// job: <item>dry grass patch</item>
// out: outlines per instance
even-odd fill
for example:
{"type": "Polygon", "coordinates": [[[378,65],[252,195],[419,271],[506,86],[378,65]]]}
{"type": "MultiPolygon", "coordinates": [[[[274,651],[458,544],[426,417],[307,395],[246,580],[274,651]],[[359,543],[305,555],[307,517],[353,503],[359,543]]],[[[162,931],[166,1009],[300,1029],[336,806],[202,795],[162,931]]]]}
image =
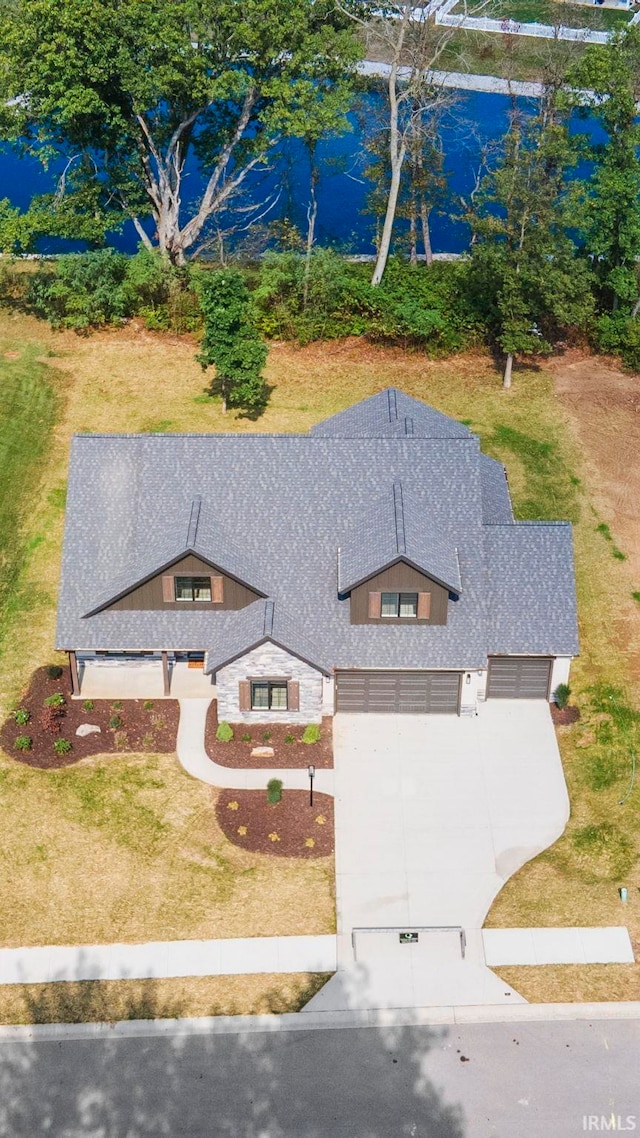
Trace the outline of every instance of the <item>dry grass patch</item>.
{"type": "Polygon", "coordinates": [[[640,968],[634,964],[611,965],[560,965],[508,967],[494,969],[503,981],[512,987],[530,1003],[640,1001],[640,968]]]}
{"type": "Polygon", "coordinates": [[[62,983],[18,986],[12,985],[0,986],[0,1023],[13,1025],[24,1024],[100,1022],[204,1016],[280,1014],[299,1011],[326,982],[329,976],[317,974],[261,974],[257,975],[156,980],[62,983]]]}
{"type": "Polygon", "coordinates": [[[279,861],[240,849],[228,842],[215,821],[216,791],[185,776],[172,755],[100,757],[54,772],[40,772],[5,761],[0,769],[0,855],[4,869],[0,884],[0,905],[3,914],[2,943],[6,946],[42,944],[74,944],[329,933],[334,931],[333,858],[314,861],[279,861]]]}

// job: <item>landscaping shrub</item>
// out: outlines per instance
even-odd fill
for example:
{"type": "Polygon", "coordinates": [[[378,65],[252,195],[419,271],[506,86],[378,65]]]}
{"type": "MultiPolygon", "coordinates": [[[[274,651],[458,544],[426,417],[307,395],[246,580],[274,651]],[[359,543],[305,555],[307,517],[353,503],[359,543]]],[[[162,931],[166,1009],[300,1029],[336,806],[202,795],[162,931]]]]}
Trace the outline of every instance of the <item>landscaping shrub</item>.
{"type": "Polygon", "coordinates": [[[51,734],[58,734],[61,729],[61,721],[65,714],[64,708],[58,706],[54,707],[44,707],[39,719],[41,730],[51,734]]]}
{"type": "Polygon", "coordinates": [[[65,699],[63,693],[55,693],[44,700],[44,706],[50,708],[59,708],[65,706],[65,699]]]}
{"type": "Polygon", "coordinates": [[[283,787],[282,780],[275,778],[269,780],[267,787],[267,798],[269,803],[274,805],[280,803],[282,796],[282,789],[283,787]]]}
{"type": "Polygon", "coordinates": [[[241,739],[243,742],[248,743],[252,742],[252,738],[251,734],[247,733],[243,733],[245,734],[242,734],[241,739]]]}
{"type": "Polygon", "coordinates": [[[53,748],[56,754],[61,755],[69,753],[72,749],[72,745],[70,741],[64,738],[61,738],[54,741],[53,748]]]}
{"type": "Polygon", "coordinates": [[[154,701],[150,700],[145,700],[143,704],[143,708],[147,711],[151,711],[153,709],[154,705],[154,701]]]}
{"type": "Polygon", "coordinates": [[[319,742],[321,735],[321,730],[319,725],[315,724],[308,724],[306,727],[302,736],[302,742],[306,744],[313,744],[319,742]]]}
{"type": "Polygon", "coordinates": [[[117,731],[123,726],[123,722],[122,718],[118,715],[114,715],[109,718],[109,728],[112,730],[117,731]]]}
{"type": "Polygon", "coordinates": [[[571,693],[571,689],[567,683],[559,683],[556,688],[553,697],[556,705],[559,709],[563,709],[567,707],[571,693]]]}
{"type": "Polygon", "coordinates": [[[92,711],[94,708],[94,702],[88,699],[83,702],[83,709],[88,712],[92,711]]]}
{"type": "Polygon", "coordinates": [[[234,737],[234,733],[232,728],[228,722],[223,721],[219,723],[216,732],[216,740],[223,742],[230,742],[234,737]]]}
{"type": "Polygon", "coordinates": [[[121,700],[117,700],[112,703],[111,708],[114,711],[120,711],[122,708],[123,704],[121,700]]]}
{"type": "Polygon", "coordinates": [[[640,321],[628,314],[602,314],[596,322],[595,337],[596,346],[603,352],[620,355],[626,365],[636,371],[640,371],[640,321]]]}
{"type": "Polygon", "coordinates": [[[60,679],[63,674],[63,668],[59,665],[51,665],[47,667],[47,675],[52,679],[60,679]]]}
{"type": "Polygon", "coordinates": [[[126,731],[118,730],[114,734],[114,745],[117,750],[122,751],[127,749],[128,743],[128,736],[126,731]]]}
{"type": "Polygon", "coordinates": [[[23,708],[20,708],[13,712],[14,721],[20,726],[24,726],[28,723],[30,718],[30,714],[28,710],[23,708]]]}
{"type": "Polygon", "coordinates": [[[285,744],[293,744],[295,741],[295,737],[291,734],[286,734],[284,740],[285,744]]]}
{"type": "Polygon", "coordinates": [[[14,744],[16,748],[21,751],[27,751],[31,749],[32,745],[32,737],[25,735],[19,735],[16,739],[14,744]]]}
{"type": "Polygon", "coordinates": [[[586,826],[574,831],[571,840],[574,848],[578,855],[583,855],[588,864],[588,876],[595,881],[600,880],[620,881],[629,871],[638,858],[632,840],[613,823],[603,822],[586,826]]]}
{"type": "Polygon", "coordinates": [[[145,751],[151,751],[154,745],[155,740],[154,735],[150,732],[145,732],[142,738],[142,746],[145,751]]]}

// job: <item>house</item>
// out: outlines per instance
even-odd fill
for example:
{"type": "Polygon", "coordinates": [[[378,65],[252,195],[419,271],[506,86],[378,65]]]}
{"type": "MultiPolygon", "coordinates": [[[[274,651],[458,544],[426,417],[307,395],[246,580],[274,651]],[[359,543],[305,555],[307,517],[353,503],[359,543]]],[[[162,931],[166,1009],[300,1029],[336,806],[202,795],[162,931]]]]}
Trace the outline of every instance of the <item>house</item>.
{"type": "Polygon", "coordinates": [[[515,522],[503,465],[484,455],[470,429],[397,390],[388,389],[315,426],[308,435],[78,435],[72,446],[56,643],[69,654],[75,695],[96,694],[108,674],[111,694],[180,695],[187,679],[200,685],[196,694],[217,697],[219,718],[231,721],[317,722],[336,711],[472,714],[481,700],[500,698],[549,699],[560,682],[566,682],[578,644],[571,527],[565,522],[515,522]],[[142,692],[136,677],[146,676],[154,691],[142,692]]]}

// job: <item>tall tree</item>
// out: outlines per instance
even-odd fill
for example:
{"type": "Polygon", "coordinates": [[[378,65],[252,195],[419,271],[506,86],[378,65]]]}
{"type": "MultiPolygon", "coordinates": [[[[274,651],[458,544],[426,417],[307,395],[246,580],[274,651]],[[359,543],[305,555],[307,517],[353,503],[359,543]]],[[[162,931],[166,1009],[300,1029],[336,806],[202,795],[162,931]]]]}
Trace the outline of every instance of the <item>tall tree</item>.
{"type": "Polygon", "coordinates": [[[386,96],[386,127],[389,177],[384,218],[371,284],[375,286],[381,282],[389,255],[405,163],[436,106],[451,100],[451,94],[435,84],[432,72],[449,39],[449,34],[439,29],[427,15],[424,3],[413,3],[406,1],[381,4],[378,14],[373,17],[366,11],[360,13],[353,4],[342,8],[359,22],[380,58],[388,62],[388,76],[384,85],[386,96]]]}
{"type": "Polygon", "coordinates": [[[568,232],[574,215],[574,191],[568,176],[577,158],[569,135],[565,115],[559,112],[556,91],[547,91],[534,116],[526,117],[517,108],[513,111],[502,157],[495,169],[486,176],[477,199],[477,213],[470,219],[474,232],[471,278],[480,304],[505,359],[503,386],[510,388],[514,358],[518,353],[536,354],[550,350],[562,329],[568,326],[585,326],[594,310],[589,267],[579,257],[568,232]]]}
{"type": "Polygon", "coordinates": [[[142,221],[150,213],[155,221],[157,246],[177,265],[204,247],[210,222],[232,206],[234,198],[277,143],[292,116],[303,113],[310,129],[334,83],[349,76],[359,53],[351,25],[329,0],[120,0],[18,0],[0,12],[0,96],[10,103],[14,135],[46,162],[62,151],[70,160],[69,186],[78,189],[90,180],[101,189],[101,207],[132,220],[144,245],[153,246],[142,221]],[[185,176],[192,155],[206,176],[204,191],[196,201],[187,201],[185,176]]]}
{"type": "Polygon", "coordinates": [[[590,48],[569,76],[571,86],[583,88],[581,110],[597,119],[606,133],[603,141],[586,140],[585,150],[593,165],[581,217],[581,226],[586,250],[592,259],[598,281],[602,307],[610,311],[633,309],[634,317],[640,309],[638,274],[638,262],[640,258],[640,124],[638,120],[638,104],[640,100],[640,28],[635,26],[615,35],[606,47],[590,48]]]}
{"type": "Polygon", "coordinates": [[[267,400],[267,389],[262,373],[267,357],[267,348],[258,335],[252,315],[251,297],[240,272],[226,269],[222,271],[203,273],[198,283],[198,291],[204,319],[204,335],[200,351],[195,357],[204,370],[215,365],[217,382],[222,398],[223,414],[229,405],[255,414],[263,408],[267,400]]]}

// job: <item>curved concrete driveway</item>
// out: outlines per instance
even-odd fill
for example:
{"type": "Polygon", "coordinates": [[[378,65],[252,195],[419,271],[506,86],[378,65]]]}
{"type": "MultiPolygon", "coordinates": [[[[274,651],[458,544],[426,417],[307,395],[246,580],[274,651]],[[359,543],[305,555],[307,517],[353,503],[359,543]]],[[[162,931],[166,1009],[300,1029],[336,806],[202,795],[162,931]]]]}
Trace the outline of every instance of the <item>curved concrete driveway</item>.
{"type": "Polygon", "coordinates": [[[493,899],[513,872],[560,837],[569,815],[568,794],[548,705],[543,701],[487,701],[477,717],[392,715],[337,715],[334,722],[337,899],[340,973],[307,1007],[318,1011],[324,1006],[371,1007],[484,1002],[520,999],[484,966],[480,929],[493,899]],[[463,963],[455,933],[440,939],[434,956],[428,957],[440,934],[421,934],[420,947],[399,946],[397,935],[360,935],[355,963],[351,937],[353,928],[409,928],[417,926],[461,926],[467,931],[468,951],[463,963]]]}

